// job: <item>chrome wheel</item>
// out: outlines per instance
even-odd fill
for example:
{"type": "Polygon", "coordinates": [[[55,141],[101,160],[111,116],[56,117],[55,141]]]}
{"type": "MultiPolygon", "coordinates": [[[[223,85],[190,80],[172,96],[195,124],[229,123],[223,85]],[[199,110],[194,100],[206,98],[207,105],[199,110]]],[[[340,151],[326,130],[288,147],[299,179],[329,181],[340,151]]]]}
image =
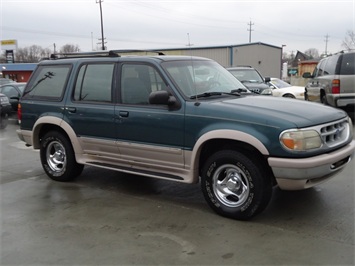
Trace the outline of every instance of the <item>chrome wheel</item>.
{"type": "Polygon", "coordinates": [[[213,186],[213,190],[217,198],[225,205],[229,207],[238,207],[244,203],[248,198],[250,190],[250,185],[246,176],[244,172],[239,168],[235,165],[230,164],[226,164],[220,166],[215,172],[212,178],[213,186]]]}
{"type": "Polygon", "coordinates": [[[59,173],[63,172],[66,168],[67,161],[65,149],[63,145],[58,141],[54,141],[50,143],[49,144],[46,149],[46,157],[47,163],[50,168],[53,172],[59,173]]]}

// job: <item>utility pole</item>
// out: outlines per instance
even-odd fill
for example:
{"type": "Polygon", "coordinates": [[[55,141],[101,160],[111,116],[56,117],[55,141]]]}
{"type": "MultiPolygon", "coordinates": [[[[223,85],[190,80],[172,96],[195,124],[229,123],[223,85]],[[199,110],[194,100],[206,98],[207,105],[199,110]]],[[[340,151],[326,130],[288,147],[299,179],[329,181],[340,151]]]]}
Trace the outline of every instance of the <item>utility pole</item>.
{"type": "Polygon", "coordinates": [[[246,30],[249,31],[249,43],[251,43],[251,32],[253,31],[252,26],[255,24],[250,21],[247,25],[249,25],[249,29],[246,30]]]}
{"type": "Polygon", "coordinates": [[[327,52],[328,41],[330,36],[327,34],[325,37],[325,44],[326,42],[325,49],[325,54],[327,57],[328,51],[327,52]]]}
{"type": "Polygon", "coordinates": [[[102,11],[102,7],[101,2],[102,4],[103,0],[96,0],[96,3],[99,3],[100,9],[101,25],[101,38],[102,50],[105,50],[105,42],[103,28],[103,20],[102,11]]]}

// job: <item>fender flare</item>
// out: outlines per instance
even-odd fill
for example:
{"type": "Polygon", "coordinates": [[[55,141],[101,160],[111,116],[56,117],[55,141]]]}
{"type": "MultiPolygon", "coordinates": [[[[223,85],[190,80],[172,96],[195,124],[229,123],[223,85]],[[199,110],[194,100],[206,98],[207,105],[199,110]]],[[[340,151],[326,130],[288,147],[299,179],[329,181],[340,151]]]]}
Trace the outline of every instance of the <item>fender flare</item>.
{"type": "Polygon", "coordinates": [[[32,141],[34,149],[39,149],[40,147],[40,141],[38,137],[40,131],[43,125],[53,125],[57,126],[63,130],[67,135],[69,137],[70,141],[72,144],[74,151],[75,154],[82,154],[83,152],[82,148],[78,140],[74,131],[70,125],[61,118],[53,116],[43,116],[38,119],[35,123],[33,127],[32,141]]]}
{"type": "Polygon", "coordinates": [[[203,144],[210,140],[217,139],[223,139],[239,141],[249,144],[259,151],[262,155],[268,156],[269,152],[265,146],[260,140],[253,136],[244,132],[235,130],[226,130],[220,129],[222,130],[216,130],[210,131],[202,135],[196,142],[190,154],[190,158],[186,158],[186,163],[190,162],[191,169],[193,170],[195,174],[194,179],[198,178],[198,170],[200,154],[201,150],[202,150],[203,144]]]}

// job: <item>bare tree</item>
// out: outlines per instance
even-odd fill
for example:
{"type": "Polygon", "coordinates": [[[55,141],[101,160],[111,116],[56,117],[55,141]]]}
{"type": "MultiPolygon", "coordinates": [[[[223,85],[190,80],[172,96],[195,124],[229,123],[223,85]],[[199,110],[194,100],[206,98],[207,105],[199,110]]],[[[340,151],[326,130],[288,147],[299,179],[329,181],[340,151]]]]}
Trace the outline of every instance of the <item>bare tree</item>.
{"type": "Polygon", "coordinates": [[[60,51],[61,53],[65,53],[80,52],[80,49],[78,45],[69,44],[65,44],[65,45],[61,47],[60,51]]]}
{"type": "Polygon", "coordinates": [[[48,49],[44,49],[40,46],[36,45],[31,46],[17,49],[15,55],[15,61],[18,62],[31,63],[35,63],[39,62],[42,58],[47,57],[49,56],[50,50],[48,49]]]}
{"type": "Polygon", "coordinates": [[[319,53],[318,49],[314,48],[310,48],[308,49],[303,53],[309,56],[311,60],[312,59],[319,59],[319,53]]]}
{"type": "Polygon", "coordinates": [[[355,48],[355,35],[354,31],[350,30],[348,30],[344,39],[342,43],[342,48],[343,46],[346,50],[351,51],[349,50],[354,50],[355,48]]]}

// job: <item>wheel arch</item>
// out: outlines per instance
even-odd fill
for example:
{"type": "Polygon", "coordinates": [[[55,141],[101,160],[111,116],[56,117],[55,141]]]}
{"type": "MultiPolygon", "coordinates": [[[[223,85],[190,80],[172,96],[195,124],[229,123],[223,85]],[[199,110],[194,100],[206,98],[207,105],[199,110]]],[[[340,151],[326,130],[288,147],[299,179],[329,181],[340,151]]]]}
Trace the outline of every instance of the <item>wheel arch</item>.
{"type": "Polygon", "coordinates": [[[74,154],[82,153],[82,149],[74,131],[71,126],[60,118],[56,117],[49,116],[45,116],[38,119],[35,124],[33,128],[32,141],[33,146],[36,150],[40,148],[40,142],[42,137],[48,132],[53,130],[60,132],[64,135],[69,139],[74,150],[74,154]]]}
{"type": "Polygon", "coordinates": [[[260,140],[253,136],[249,134],[242,132],[234,130],[216,130],[207,133],[201,136],[197,141],[191,154],[191,164],[192,168],[196,170],[195,173],[194,179],[197,183],[199,176],[200,170],[203,166],[204,163],[210,155],[220,150],[227,149],[233,149],[241,151],[247,155],[252,156],[250,155],[256,156],[257,159],[261,161],[264,165],[268,167],[267,163],[266,158],[269,154],[267,149],[260,140]]]}

